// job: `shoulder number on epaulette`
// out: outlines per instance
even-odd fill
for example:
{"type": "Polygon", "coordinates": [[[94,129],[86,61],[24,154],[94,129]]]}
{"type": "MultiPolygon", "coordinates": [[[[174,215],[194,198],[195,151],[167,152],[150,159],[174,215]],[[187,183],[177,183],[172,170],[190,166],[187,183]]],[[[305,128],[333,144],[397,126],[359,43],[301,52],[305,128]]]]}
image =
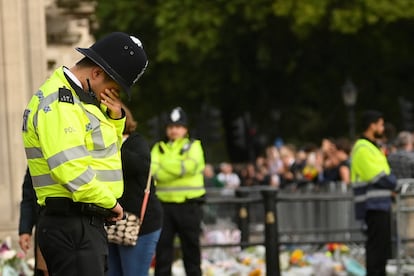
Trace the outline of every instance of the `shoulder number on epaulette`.
{"type": "Polygon", "coordinates": [[[64,88],[59,88],[59,102],[64,102],[74,104],[74,100],[73,95],[69,89],[62,87],[64,88]]]}

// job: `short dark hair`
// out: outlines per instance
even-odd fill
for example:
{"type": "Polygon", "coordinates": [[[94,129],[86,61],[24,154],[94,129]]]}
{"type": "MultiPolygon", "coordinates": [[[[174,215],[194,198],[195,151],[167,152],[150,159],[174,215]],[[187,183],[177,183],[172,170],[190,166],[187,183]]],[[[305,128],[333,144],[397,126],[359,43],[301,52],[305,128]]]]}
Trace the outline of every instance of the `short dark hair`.
{"type": "Polygon", "coordinates": [[[348,138],[342,137],[337,139],[336,139],[334,143],[337,150],[343,151],[344,152],[348,154],[350,154],[352,148],[352,144],[350,140],[348,138]]]}
{"type": "MultiPolygon", "coordinates": [[[[101,67],[92,60],[91,59],[87,57],[84,57],[76,63],[77,66],[81,68],[82,68],[101,67]]],[[[102,69],[104,73],[105,79],[106,81],[110,81],[113,80],[102,68],[102,69]]]]}
{"type": "Polygon", "coordinates": [[[76,63],[77,66],[82,67],[91,67],[98,66],[97,64],[87,57],[84,57],[76,63]]]}
{"type": "Polygon", "coordinates": [[[383,114],[380,112],[376,110],[367,110],[362,113],[361,122],[361,126],[363,131],[367,130],[372,123],[378,122],[379,119],[383,118],[383,114]]]}

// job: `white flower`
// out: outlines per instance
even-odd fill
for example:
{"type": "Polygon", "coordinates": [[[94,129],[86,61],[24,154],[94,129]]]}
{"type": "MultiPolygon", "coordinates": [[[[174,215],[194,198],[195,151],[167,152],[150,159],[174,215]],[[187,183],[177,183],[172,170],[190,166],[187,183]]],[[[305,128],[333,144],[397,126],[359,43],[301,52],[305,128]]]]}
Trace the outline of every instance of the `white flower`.
{"type": "Polygon", "coordinates": [[[0,253],[0,258],[4,261],[10,260],[14,258],[16,255],[16,251],[14,250],[6,250],[8,251],[4,251],[0,253]]]}

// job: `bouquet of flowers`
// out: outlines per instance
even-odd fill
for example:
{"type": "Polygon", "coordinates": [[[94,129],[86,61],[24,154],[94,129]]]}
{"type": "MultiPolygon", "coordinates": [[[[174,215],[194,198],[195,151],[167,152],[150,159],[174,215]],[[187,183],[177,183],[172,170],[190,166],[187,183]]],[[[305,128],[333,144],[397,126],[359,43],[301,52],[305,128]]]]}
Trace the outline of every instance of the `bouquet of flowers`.
{"type": "Polygon", "coordinates": [[[25,254],[22,252],[18,252],[12,248],[11,243],[11,238],[7,237],[4,241],[0,241],[0,275],[5,276],[28,276],[33,275],[33,271],[29,267],[25,259],[25,254]]]}

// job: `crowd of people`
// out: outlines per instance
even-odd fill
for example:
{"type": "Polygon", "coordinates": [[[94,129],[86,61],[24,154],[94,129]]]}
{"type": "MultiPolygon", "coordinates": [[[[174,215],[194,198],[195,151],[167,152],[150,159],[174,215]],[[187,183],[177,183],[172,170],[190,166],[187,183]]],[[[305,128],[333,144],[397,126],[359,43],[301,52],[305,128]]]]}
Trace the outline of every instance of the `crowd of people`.
{"type": "MultiPolygon", "coordinates": [[[[337,138],[323,138],[319,145],[310,143],[299,147],[288,143],[280,145],[269,145],[265,150],[264,154],[260,155],[252,162],[238,163],[225,162],[218,164],[207,164],[204,173],[206,188],[226,188],[231,189],[259,185],[268,185],[284,190],[294,191],[306,183],[312,183],[316,188],[321,187],[330,182],[341,182],[347,185],[351,184],[350,173],[350,156],[354,141],[344,137],[337,138]]],[[[413,134],[407,131],[402,131],[387,143],[383,143],[381,148],[397,177],[404,178],[414,177],[414,171],[413,134]]]]}
{"type": "Polygon", "coordinates": [[[264,154],[257,157],[255,161],[241,164],[233,164],[225,162],[218,165],[207,164],[205,172],[205,177],[206,187],[222,187],[230,189],[243,186],[267,185],[279,188],[293,191],[301,187],[301,185],[311,182],[320,186],[332,181],[337,182],[350,183],[349,162],[350,151],[352,146],[351,140],[344,138],[326,138],[322,140],[320,145],[311,144],[298,148],[292,144],[286,144],[279,146],[271,145],[267,147],[264,154]]]}

